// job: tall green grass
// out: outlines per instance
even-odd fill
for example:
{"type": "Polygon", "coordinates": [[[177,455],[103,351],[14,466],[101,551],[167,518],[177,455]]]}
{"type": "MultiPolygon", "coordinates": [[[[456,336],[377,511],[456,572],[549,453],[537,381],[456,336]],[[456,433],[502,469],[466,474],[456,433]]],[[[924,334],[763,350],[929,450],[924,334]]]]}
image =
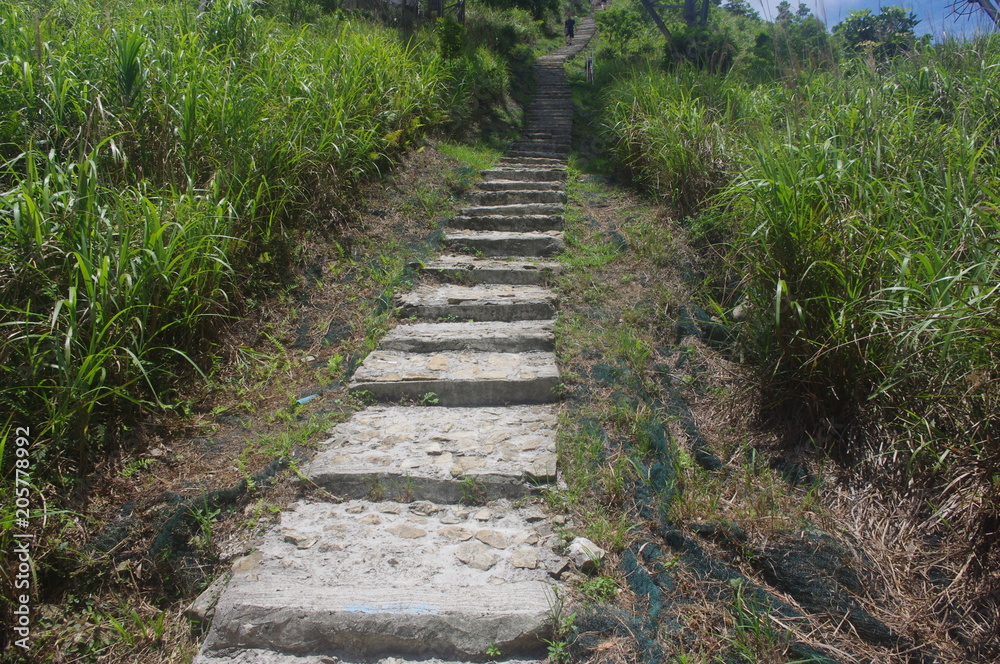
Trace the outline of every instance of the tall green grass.
{"type": "Polygon", "coordinates": [[[1000,163],[997,102],[1000,84],[1000,42],[989,36],[964,44],[945,44],[877,66],[861,58],[824,71],[807,71],[765,84],[700,71],[643,69],[609,83],[605,89],[604,131],[618,164],[644,187],[668,199],[702,237],[727,256],[728,288],[715,292],[725,313],[741,302],[748,316],[739,325],[742,352],[759,374],[774,407],[799,416],[811,432],[833,433],[834,450],[866,463],[910,487],[937,487],[934,520],[984,542],[1000,501],[1000,445],[996,443],[997,363],[1000,335],[998,322],[1000,163]]]}
{"type": "MultiPolygon", "coordinates": [[[[0,403],[34,426],[40,460],[62,458],[82,462],[114,440],[118,420],[134,409],[166,406],[173,377],[196,368],[221,317],[234,312],[245,295],[277,282],[308,225],[332,224],[363,182],[378,175],[422,135],[502,101],[508,84],[505,61],[492,51],[472,45],[469,54],[449,63],[440,58],[432,30],[423,29],[405,39],[393,29],[337,13],[319,15],[312,25],[292,25],[261,15],[243,0],[217,0],[201,15],[196,2],[21,2],[0,5],[0,233],[0,403]]],[[[515,31],[512,41],[533,36],[515,31]]]]}

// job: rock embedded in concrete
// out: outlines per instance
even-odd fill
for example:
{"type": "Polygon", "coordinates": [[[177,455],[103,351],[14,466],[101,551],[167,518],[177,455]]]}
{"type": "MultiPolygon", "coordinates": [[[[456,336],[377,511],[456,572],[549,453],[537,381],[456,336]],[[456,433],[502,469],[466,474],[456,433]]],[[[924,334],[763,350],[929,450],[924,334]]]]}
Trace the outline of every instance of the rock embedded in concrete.
{"type": "Polygon", "coordinates": [[[455,553],[456,557],[462,562],[476,569],[486,571],[492,569],[500,559],[498,555],[489,549],[489,547],[480,542],[466,542],[459,546],[455,553]]]}

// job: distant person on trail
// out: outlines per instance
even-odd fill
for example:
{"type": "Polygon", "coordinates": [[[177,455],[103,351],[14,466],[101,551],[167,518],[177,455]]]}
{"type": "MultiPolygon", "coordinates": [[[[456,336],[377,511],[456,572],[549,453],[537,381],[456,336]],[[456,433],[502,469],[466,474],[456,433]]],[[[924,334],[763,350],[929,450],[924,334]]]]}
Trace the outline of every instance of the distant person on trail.
{"type": "Polygon", "coordinates": [[[571,14],[565,21],[565,32],[567,39],[572,39],[575,37],[574,30],[576,21],[571,14]]]}

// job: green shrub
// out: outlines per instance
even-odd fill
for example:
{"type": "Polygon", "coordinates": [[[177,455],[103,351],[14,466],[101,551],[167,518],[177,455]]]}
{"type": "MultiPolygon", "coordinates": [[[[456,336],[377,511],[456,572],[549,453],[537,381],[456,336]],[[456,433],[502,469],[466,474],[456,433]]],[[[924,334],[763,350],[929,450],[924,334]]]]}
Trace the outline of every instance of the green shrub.
{"type": "MultiPolygon", "coordinates": [[[[394,30],[330,14],[315,27],[292,28],[254,13],[250,2],[218,1],[199,17],[191,3],[114,3],[105,14],[86,3],[57,3],[34,21],[36,4],[23,1],[0,6],[0,72],[13,84],[0,91],[0,156],[0,258],[5,285],[0,294],[0,401],[33,425],[46,455],[84,460],[114,438],[115,422],[135,408],[159,408],[172,375],[196,365],[219,319],[249,292],[277,281],[302,226],[348,199],[359,183],[378,174],[415,139],[446,118],[448,73],[438,58],[402,44],[394,30]]],[[[498,76],[483,76],[493,100],[498,76]]]]}

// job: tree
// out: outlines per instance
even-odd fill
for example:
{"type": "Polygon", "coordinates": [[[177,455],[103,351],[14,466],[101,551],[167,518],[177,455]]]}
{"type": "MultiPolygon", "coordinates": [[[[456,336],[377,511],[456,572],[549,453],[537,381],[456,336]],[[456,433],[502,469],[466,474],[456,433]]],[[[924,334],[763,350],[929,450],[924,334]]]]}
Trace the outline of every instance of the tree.
{"type": "Polygon", "coordinates": [[[791,11],[791,5],[787,0],[783,0],[776,6],[777,12],[775,22],[782,25],[786,25],[792,22],[795,17],[791,11]]]}
{"type": "Polygon", "coordinates": [[[834,27],[833,33],[844,41],[845,45],[849,50],[858,51],[864,48],[872,48],[875,56],[880,59],[887,59],[911,49],[915,41],[914,28],[920,22],[913,13],[899,6],[881,7],[880,14],[876,16],[868,9],[850,11],[844,21],[834,27]]]}
{"type": "Polygon", "coordinates": [[[730,14],[736,16],[740,16],[757,21],[761,20],[759,13],[745,0],[729,0],[723,5],[723,9],[730,14]]]}

